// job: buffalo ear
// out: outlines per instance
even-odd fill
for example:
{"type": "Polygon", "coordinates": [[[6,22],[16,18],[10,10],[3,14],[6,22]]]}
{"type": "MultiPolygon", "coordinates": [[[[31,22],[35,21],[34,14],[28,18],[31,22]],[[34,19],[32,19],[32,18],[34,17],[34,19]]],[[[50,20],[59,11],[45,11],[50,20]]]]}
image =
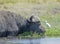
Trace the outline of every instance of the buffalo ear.
{"type": "Polygon", "coordinates": [[[33,20],[34,16],[30,16],[27,21],[29,22],[33,22],[33,20]]]}
{"type": "Polygon", "coordinates": [[[40,18],[37,16],[33,16],[33,15],[28,19],[29,20],[27,21],[32,23],[33,21],[33,23],[40,22],[40,18]]]}

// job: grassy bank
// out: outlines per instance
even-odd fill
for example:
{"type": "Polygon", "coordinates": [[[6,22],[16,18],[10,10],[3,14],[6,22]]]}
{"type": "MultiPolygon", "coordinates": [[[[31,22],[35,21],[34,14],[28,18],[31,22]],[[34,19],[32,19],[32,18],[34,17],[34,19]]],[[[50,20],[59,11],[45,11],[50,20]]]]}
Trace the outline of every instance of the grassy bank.
{"type": "Polygon", "coordinates": [[[59,29],[60,25],[60,15],[58,14],[54,15],[45,15],[40,17],[42,23],[46,30],[46,36],[55,37],[60,37],[60,27],[59,29]],[[46,19],[51,26],[51,28],[49,28],[45,23],[45,21],[46,19]]]}

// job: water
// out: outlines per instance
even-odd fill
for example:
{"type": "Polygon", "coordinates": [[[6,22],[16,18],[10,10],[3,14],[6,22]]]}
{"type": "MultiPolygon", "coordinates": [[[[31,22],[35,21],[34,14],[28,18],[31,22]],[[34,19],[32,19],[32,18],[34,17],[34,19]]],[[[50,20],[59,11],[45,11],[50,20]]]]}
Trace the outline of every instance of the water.
{"type": "Polygon", "coordinates": [[[17,40],[19,39],[7,40],[0,40],[0,44],[60,44],[60,38],[39,38],[37,39],[23,39],[17,40]]]}

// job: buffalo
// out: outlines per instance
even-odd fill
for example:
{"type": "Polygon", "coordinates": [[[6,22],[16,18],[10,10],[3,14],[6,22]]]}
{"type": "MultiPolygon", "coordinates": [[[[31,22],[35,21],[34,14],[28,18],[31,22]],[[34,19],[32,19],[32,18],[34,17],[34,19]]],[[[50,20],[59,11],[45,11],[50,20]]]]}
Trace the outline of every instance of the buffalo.
{"type": "Polygon", "coordinates": [[[29,31],[35,32],[39,34],[41,33],[45,33],[45,30],[41,24],[41,23],[38,17],[32,15],[31,17],[27,18],[24,17],[19,14],[14,13],[9,11],[0,11],[0,37],[5,37],[12,36],[16,36],[22,33],[27,32],[31,32],[29,31]]]}

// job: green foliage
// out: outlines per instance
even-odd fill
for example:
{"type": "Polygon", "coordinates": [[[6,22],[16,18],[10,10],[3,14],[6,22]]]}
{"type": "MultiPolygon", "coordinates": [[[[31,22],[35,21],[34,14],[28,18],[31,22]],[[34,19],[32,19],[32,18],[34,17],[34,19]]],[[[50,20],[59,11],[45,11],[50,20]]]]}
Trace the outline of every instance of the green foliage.
{"type": "Polygon", "coordinates": [[[39,34],[35,32],[33,34],[32,30],[31,32],[25,32],[19,35],[18,38],[40,38],[45,36],[46,35],[40,34],[39,34]]]}

